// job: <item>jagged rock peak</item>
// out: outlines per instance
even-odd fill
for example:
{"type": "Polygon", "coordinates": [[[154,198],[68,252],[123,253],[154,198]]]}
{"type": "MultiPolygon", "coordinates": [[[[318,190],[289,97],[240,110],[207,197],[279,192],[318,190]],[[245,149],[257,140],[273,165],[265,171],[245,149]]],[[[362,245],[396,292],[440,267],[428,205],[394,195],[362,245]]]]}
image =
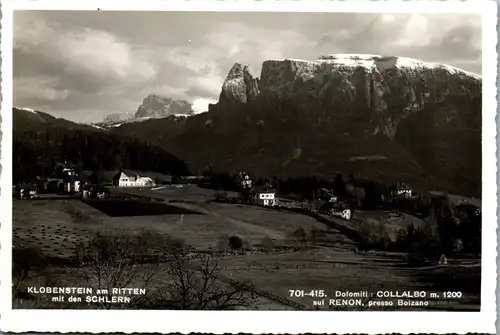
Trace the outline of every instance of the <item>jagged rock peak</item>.
{"type": "Polygon", "coordinates": [[[239,78],[243,76],[243,71],[244,67],[247,68],[247,66],[243,66],[243,65],[239,63],[235,63],[230,70],[226,78],[226,80],[230,80],[239,78]]]}
{"type": "Polygon", "coordinates": [[[239,63],[235,63],[230,70],[223,84],[222,91],[218,102],[227,103],[245,103],[254,98],[259,94],[259,79],[253,76],[251,73],[248,65],[243,65],[239,63]]]}
{"type": "Polygon", "coordinates": [[[188,101],[182,100],[177,100],[154,93],[152,93],[145,98],[135,114],[134,118],[145,118],[143,117],[158,118],[167,117],[174,114],[191,115],[194,113],[191,105],[188,101]]]}

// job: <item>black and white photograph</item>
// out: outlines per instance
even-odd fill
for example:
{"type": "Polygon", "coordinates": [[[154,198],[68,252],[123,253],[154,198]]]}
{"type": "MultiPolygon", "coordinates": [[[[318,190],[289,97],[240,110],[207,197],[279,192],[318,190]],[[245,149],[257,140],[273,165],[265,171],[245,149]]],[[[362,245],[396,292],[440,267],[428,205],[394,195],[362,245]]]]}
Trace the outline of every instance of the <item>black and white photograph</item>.
{"type": "MultiPolygon", "coordinates": [[[[485,72],[496,74],[496,64],[484,63],[484,28],[482,12],[360,12],[282,11],[134,10],[118,6],[113,9],[25,9],[12,11],[12,82],[7,104],[2,103],[2,123],[8,120],[12,138],[2,137],[2,187],[8,187],[9,224],[1,224],[11,235],[11,266],[0,269],[12,278],[8,304],[12,310],[185,311],[275,311],[362,312],[485,312],[485,285],[485,258],[494,260],[496,247],[496,184],[495,167],[495,97],[485,108],[485,72]],[[494,131],[485,135],[485,122],[494,131]]],[[[490,288],[494,288],[495,264],[489,264],[490,288]]]]}

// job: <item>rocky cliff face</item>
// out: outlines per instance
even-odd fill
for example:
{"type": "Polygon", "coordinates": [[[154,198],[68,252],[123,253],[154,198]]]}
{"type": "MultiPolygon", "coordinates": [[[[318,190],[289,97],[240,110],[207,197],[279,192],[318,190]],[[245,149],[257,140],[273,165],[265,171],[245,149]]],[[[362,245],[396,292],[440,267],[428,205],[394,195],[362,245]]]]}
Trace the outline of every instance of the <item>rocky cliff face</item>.
{"type": "Polygon", "coordinates": [[[248,65],[243,66],[236,62],[231,69],[223,84],[221,93],[219,99],[219,104],[246,103],[255,99],[259,94],[259,82],[258,78],[254,78],[250,73],[248,65]]]}
{"type": "Polygon", "coordinates": [[[313,61],[289,59],[264,61],[260,79],[251,74],[247,66],[235,63],[224,82],[218,104],[210,105],[208,113],[193,116],[181,122],[162,120],[161,135],[148,127],[148,137],[158,136],[167,148],[187,161],[192,169],[201,169],[207,166],[226,171],[248,171],[265,176],[276,175],[284,176],[311,175],[331,177],[337,172],[350,173],[389,182],[404,181],[414,185],[457,193],[480,195],[481,186],[481,77],[446,65],[431,64],[408,58],[370,55],[328,55],[313,61]]]}
{"type": "MultiPolygon", "coordinates": [[[[407,118],[410,114],[418,112],[429,106],[460,100],[469,101],[481,95],[481,78],[474,74],[441,64],[431,64],[408,58],[365,55],[330,55],[321,57],[316,61],[309,61],[289,59],[281,60],[270,60],[263,63],[262,72],[260,80],[253,77],[248,71],[248,67],[235,64],[231,70],[223,86],[220,100],[225,103],[229,101],[235,105],[255,101],[257,97],[265,100],[284,101],[292,101],[302,109],[309,110],[313,113],[321,110],[333,114],[340,108],[347,111],[349,115],[359,114],[371,125],[370,131],[375,135],[380,133],[391,138],[395,136],[399,122],[407,118]]],[[[453,114],[450,110],[446,112],[453,114]]]]}
{"type": "Polygon", "coordinates": [[[145,117],[158,118],[167,117],[171,115],[179,114],[188,115],[192,115],[193,111],[190,103],[184,100],[175,100],[155,94],[150,94],[144,99],[142,104],[139,106],[137,111],[134,116],[136,119],[145,117]]]}

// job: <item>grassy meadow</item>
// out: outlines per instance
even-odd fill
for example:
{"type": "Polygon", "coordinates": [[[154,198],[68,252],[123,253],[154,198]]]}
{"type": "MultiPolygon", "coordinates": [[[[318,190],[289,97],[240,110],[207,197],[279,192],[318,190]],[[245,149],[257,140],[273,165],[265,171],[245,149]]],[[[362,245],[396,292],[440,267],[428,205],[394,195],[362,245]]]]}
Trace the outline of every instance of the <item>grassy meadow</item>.
{"type": "MultiPolygon", "coordinates": [[[[442,291],[454,289],[463,291],[463,299],[432,301],[432,308],[455,310],[475,310],[479,309],[480,265],[478,261],[450,260],[450,266],[411,267],[406,264],[406,254],[385,252],[360,252],[356,250],[357,241],[347,237],[334,227],[307,215],[281,210],[246,205],[212,202],[217,192],[188,185],[179,188],[168,186],[162,188],[122,190],[118,192],[154,198],[151,202],[158,206],[163,203],[176,207],[177,211],[135,216],[109,216],[95,204],[73,199],[23,201],[13,200],[13,244],[15,248],[33,248],[54,261],[46,272],[27,277],[23,285],[41,285],[48,282],[63,285],[79,286],[86,269],[75,270],[59,264],[57,260],[73,259],[78,246],[86,243],[97,233],[110,235],[119,234],[133,236],[145,231],[155,238],[166,237],[182,241],[193,254],[207,254],[211,252],[222,252],[219,257],[220,272],[216,279],[230,283],[251,283],[257,297],[247,309],[313,309],[313,298],[293,298],[288,295],[290,289],[323,290],[332,296],[335,291],[385,290],[396,291],[433,290],[442,291]],[[243,242],[242,249],[235,253],[223,250],[231,236],[238,236],[243,242]]],[[[391,236],[398,226],[411,223],[424,224],[414,217],[384,212],[355,212],[352,222],[335,220],[353,229],[358,225],[383,224],[391,236]]],[[[158,276],[149,284],[153,292],[169,285],[170,275],[161,273],[166,263],[155,264],[158,276]]],[[[14,305],[18,308],[30,308],[30,301],[17,299],[14,305]]],[[[327,305],[316,308],[336,309],[327,305]]],[[[120,204],[124,209],[128,204],[120,204]]]]}

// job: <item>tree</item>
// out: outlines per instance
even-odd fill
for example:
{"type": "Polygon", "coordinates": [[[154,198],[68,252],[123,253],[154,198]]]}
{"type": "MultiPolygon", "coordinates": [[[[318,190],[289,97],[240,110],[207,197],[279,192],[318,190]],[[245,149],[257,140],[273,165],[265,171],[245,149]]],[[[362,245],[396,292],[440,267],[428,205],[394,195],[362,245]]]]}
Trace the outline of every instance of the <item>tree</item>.
{"type": "MultiPolygon", "coordinates": [[[[143,262],[149,248],[153,246],[156,239],[154,234],[149,234],[144,232],[134,236],[123,234],[107,235],[97,234],[87,243],[81,243],[76,247],[77,261],[82,275],[88,286],[98,290],[106,290],[111,297],[113,288],[124,288],[132,286],[136,288],[148,288],[151,281],[157,273],[158,263],[146,266],[143,262]]],[[[98,306],[105,309],[109,309],[113,306],[107,302],[99,302],[98,306]]]]}
{"type": "Polygon", "coordinates": [[[101,169],[97,170],[94,170],[91,175],[90,178],[90,182],[93,184],[101,184],[105,182],[105,171],[101,169]]]}
{"type": "Polygon", "coordinates": [[[316,200],[318,197],[319,182],[318,181],[316,177],[317,176],[313,176],[310,183],[311,191],[312,195],[311,196],[312,200],[316,200]]]}
{"type": "Polygon", "coordinates": [[[367,181],[363,183],[363,187],[365,192],[365,196],[362,200],[362,207],[365,209],[372,209],[377,207],[381,205],[382,203],[382,193],[379,186],[376,182],[372,181],[367,181]]]}
{"type": "Polygon", "coordinates": [[[345,184],[343,180],[342,175],[339,173],[338,173],[335,178],[333,186],[335,194],[338,196],[339,200],[344,200],[345,198],[345,184]]]}
{"type": "Polygon", "coordinates": [[[12,283],[13,293],[14,297],[18,296],[22,294],[21,287],[23,283],[28,278],[30,271],[38,272],[44,269],[46,265],[46,260],[40,252],[41,251],[34,248],[21,248],[13,247],[12,252],[12,283]]]}
{"type": "Polygon", "coordinates": [[[78,174],[80,174],[84,172],[84,163],[82,159],[80,158],[79,158],[76,163],[75,169],[78,174]]]}
{"type": "Polygon", "coordinates": [[[280,194],[281,189],[280,188],[280,182],[276,176],[273,176],[271,183],[272,186],[275,190],[277,194],[280,194]]]}
{"type": "Polygon", "coordinates": [[[218,257],[213,254],[206,254],[201,259],[195,262],[190,259],[189,254],[186,249],[173,249],[164,255],[163,260],[168,265],[166,272],[171,280],[150,296],[146,296],[141,307],[151,309],[194,310],[227,310],[251,307],[256,301],[257,296],[254,292],[253,284],[247,283],[241,283],[222,276],[218,257]]]}
{"type": "Polygon", "coordinates": [[[112,167],[119,170],[123,168],[123,163],[121,158],[120,155],[114,155],[113,160],[113,162],[112,167]]]}
{"type": "Polygon", "coordinates": [[[229,238],[229,245],[232,249],[237,250],[237,249],[241,249],[243,245],[243,243],[242,239],[234,235],[229,238]]]}
{"type": "Polygon", "coordinates": [[[306,244],[307,240],[307,235],[305,231],[302,227],[299,227],[298,229],[294,231],[293,235],[295,239],[295,241],[302,244],[306,244]]]}
{"type": "Polygon", "coordinates": [[[54,174],[57,178],[62,178],[64,176],[63,171],[63,167],[60,163],[55,169],[54,174]]]}

